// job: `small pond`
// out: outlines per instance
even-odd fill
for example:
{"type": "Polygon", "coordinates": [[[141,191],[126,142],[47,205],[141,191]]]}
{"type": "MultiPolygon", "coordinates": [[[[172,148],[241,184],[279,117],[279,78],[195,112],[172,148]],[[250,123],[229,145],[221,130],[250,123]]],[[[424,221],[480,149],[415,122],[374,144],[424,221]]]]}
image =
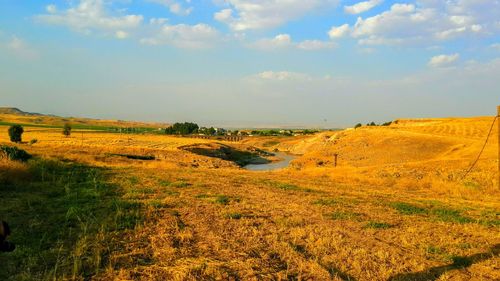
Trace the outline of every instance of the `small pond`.
{"type": "Polygon", "coordinates": [[[281,159],[280,161],[267,163],[263,164],[249,164],[243,167],[245,169],[255,171],[267,171],[276,170],[288,167],[291,161],[297,158],[297,156],[282,152],[272,152],[274,153],[276,157],[281,159]]]}

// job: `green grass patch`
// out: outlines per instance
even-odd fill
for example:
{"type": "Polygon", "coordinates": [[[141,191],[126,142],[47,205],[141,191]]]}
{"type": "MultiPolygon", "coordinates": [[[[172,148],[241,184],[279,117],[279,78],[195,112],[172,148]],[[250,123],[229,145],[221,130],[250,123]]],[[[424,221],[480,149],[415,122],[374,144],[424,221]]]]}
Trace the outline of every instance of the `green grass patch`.
{"type": "Polygon", "coordinates": [[[132,229],[142,222],[142,203],[122,200],[123,192],[120,186],[111,184],[109,170],[78,164],[36,159],[28,162],[30,177],[29,181],[11,184],[0,185],[0,217],[10,224],[12,231],[10,239],[17,247],[14,252],[0,255],[0,280],[59,280],[66,279],[89,280],[94,275],[104,270],[109,264],[107,258],[109,251],[119,251],[119,247],[114,250],[113,239],[119,238],[123,230],[132,229]]]}
{"type": "Polygon", "coordinates": [[[425,206],[425,208],[419,207],[405,203],[393,203],[392,206],[399,211],[404,214],[424,214],[428,215],[430,219],[445,222],[456,223],[460,224],[471,223],[476,223],[481,224],[487,226],[496,226],[500,225],[499,213],[494,211],[483,211],[481,214],[481,218],[475,219],[462,215],[462,211],[468,209],[466,208],[461,209],[463,210],[459,210],[445,206],[444,204],[438,201],[432,201],[428,200],[426,201],[421,201],[425,206]]]}
{"type": "Polygon", "coordinates": [[[159,180],[158,182],[160,186],[167,187],[171,185],[171,182],[166,180],[159,180]]]}
{"type": "Polygon", "coordinates": [[[161,189],[161,193],[166,196],[178,196],[181,194],[177,191],[175,191],[168,189],[161,189]]]}
{"type": "Polygon", "coordinates": [[[210,199],[208,200],[214,203],[223,205],[227,205],[231,202],[240,202],[241,200],[241,198],[237,197],[232,197],[225,195],[217,195],[203,194],[199,194],[195,196],[195,198],[202,199],[210,199]]]}
{"type": "Polygon", "coordinates": [[[437,220],[445,222],[450,222],[462,224],[475,222],[472,219],[461,215],[461,212],[457,210],[446,208],[438,208],[432,210],[432,214],[436,217],[437,220]]]}
{"type": "Polygon", "coordinates": [[[277,141],[268,141],[264,143],[263,146],[264,147],[271,147],[279,144],[281,142],[277,141]]]}
{"type": "Polygon", "coordinates": [[[135,176],[133,176],[128,179],[130,184],[133,185],[135,185],[139,183],[139,178],[135,176]]]}
{"type": "Polygon", "coordinates": [[[379,229],[387,229],[393,227],[391,224],[383,222],[371,221],[364,225],[364,228],[379,229]]]}
{"type": "Polygon", "coordinates": [[[288,183],[276,182],[267,182],[267,184],[273,187],[286,191],[293,191],[312,192],[318,192],[312,189],[300,187],[300,186],[288,183]]]}
{"type": "Polygon", "coordinates": [[[155,194],[156,192],[156,190],[155,189],[146,187],[147,188],[132,188],[126,193],[135,194],[155,194]]]}
{"type": "Polygon", "coordinates": [[[475,189],[479,189],[481,186],[478,182],[474,181],[467,181],[463,183],[466,188],[475,189]]]}
{"type": "Polygon", "coordinates": [[[149,203],[147,204],[156,209],[162,209],[171,208],[172,206],[168,204],[163,202],[160,200],[152,200],[148,202],[149,203]]]}
{"type": "Polygon", "coordinates": [[[170,184],[171,187],[180,188],[185,188],[190,186],[193,185],[189,183],[184,181],[177,181],[170,184]]]}
{"type": "Polygon", "coordinates": [[[443,255],[447,253],[442,249],[442,248],[431,245],[427,247],[426,251],[428,254],[437,255],[443,255]]]}
{"type": "Polygon", "coordinates": [[[229,204],[230,200],[231,199],[227,196],[223,195],[220,195],[216,197],[215,202],[222,205],[226,205],[229,204]]]}
{"type": "Polygon", "coordinates": [[[423,208],[407,203],[401,202],[395,202],[390,205],[400,213],[405,215],[409,215],[426,214],[427,212],[427,210],[423,208]]]}
{"type": "Polygon", "coordinates": [[[279,183],[281,184],[277,184],[277,188],[287,191],[297,191],[302,190],[302,188],[296,185],[284,183],[279,183]]]}

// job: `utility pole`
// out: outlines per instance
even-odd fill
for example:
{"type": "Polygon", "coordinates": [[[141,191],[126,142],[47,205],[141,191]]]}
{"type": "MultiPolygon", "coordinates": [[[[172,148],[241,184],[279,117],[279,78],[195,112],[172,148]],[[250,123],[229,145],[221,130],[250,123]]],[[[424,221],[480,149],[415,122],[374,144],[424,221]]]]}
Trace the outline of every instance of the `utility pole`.
{"type": "Polygon", "coordinates": [[[497,106],[497,116],[498,130],[497,135],[498,133],[498,188],[500,191],[500,106],[497,106]]]}

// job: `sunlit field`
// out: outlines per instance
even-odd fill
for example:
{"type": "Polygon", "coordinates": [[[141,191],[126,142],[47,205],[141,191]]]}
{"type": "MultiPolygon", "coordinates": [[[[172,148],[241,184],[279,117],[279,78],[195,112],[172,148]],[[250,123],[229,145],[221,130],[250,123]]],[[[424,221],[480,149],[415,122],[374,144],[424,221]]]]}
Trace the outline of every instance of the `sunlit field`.
{"type": "Polygon", "coordinates": [[[133,0],[86,0],[0,1],[0,281],[353,281],[500,281],[500,0],[133,0]]]}
{"type": "MultiPolygon", "coordinates": [[[[25,143],[17,146],[36,156],[25,163],[3,159],[0,164],[0,195],[5,203],[0,206],[0,215],[11,223],[16,252],[0,254],[1,280],[283,280],[498,280],[500,276],[500,197],[496,184],[496,139],[491,139],[476,168],[463,179],[463,175],[479,152],[492,119],[488,118],[465,119],[401,120],[387,127],[365,127],[350,130],[323,132],[310,136],[280,137],[248,137],[238,142],[231,142],[146,134],[124,134],[74,130],[67,138],[56,128],[27,128],[23,136],[25,143]],[[232,161],[191,152],[182,147],[200,145],[216,150],[223,145],[242,151],[254,147],[270,151],[287,151],[298,156],[287,169],[263,172],[247,171],[232,161]],[[129,159],[127,155],[154,156],[154,160],[129,159]],[[339,154],[336,168],[333,161],[333,154],[339,154]]],[[[0,127],[0,141],[8,145],[7,127],[0,127]]]]}

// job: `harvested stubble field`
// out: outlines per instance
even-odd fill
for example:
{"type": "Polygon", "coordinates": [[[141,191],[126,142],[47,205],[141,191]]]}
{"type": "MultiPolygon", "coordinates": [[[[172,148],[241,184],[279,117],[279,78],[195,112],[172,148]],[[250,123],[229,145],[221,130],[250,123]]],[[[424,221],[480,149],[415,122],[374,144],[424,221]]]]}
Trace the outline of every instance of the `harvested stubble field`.
{"type": "MultiPolygon", "coordinates": [[[[204,144],[217,148],[216,141],[152,135],[125,135],[91,132],[75,132],[67,139],[58,130],[27,130],[24,140],[37,139],[38,143],[18,145],[37,157],[25,163],[3,160],[0,164],[0,216],[13,225],[12,241],[19,247],[13,254],[0,254],[0,280],[86,279],[99,280],[500,280],[500,193],[496,187],[496,139],[490,141],[476,169],[463,180],[462,175],[480,151],[492,118],[470,118],[463,119],[401,120],[388,127],[373,127],[335,132],[325,132],[306,137],[248,138],[238,144],[222,143],[240,150],[253,146],[301,154],[287,169],[265,172],[254,172],[241,169],[234,162],[193,153],[179,148],[187,145],[204,144]],[[113,154],[154,155],[157,160],[145,161],[118,157],[113,154]],[[333,154],[339,154],[338,167],[333,167],[333,154]]],[[[0,140],[7,140],[6,127],[0,127],[0,140]]]]}

